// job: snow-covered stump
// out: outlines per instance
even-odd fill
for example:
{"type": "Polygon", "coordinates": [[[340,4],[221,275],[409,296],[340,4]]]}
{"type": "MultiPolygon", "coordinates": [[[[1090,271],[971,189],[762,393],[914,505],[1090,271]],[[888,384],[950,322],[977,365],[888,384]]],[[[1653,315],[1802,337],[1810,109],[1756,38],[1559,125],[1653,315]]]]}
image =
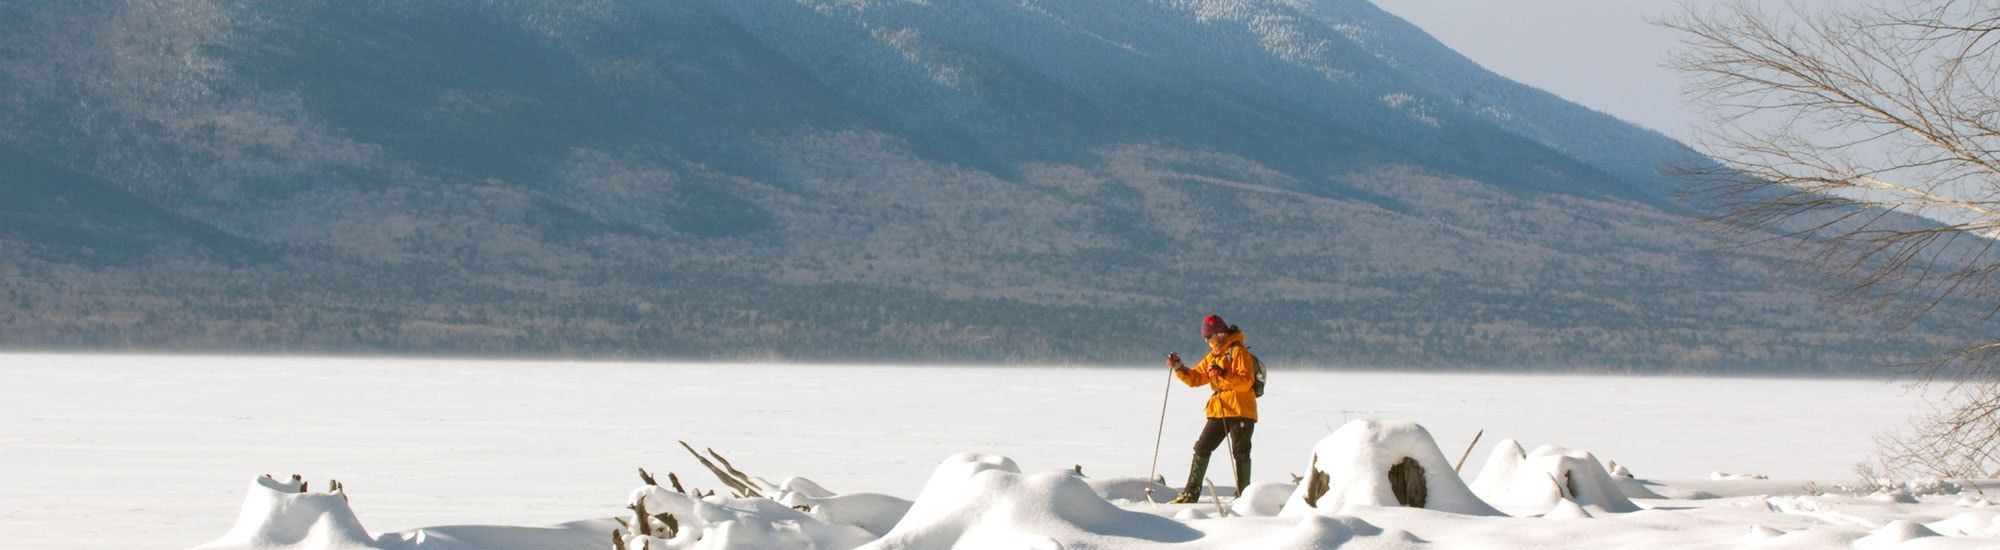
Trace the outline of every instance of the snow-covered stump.
{"type": "Polygon", "coordinates": [[[631,512],[622,521],[629,529],[620,532],[622,543],[629,550],[660,550],[702,548],[814,549],[823,548],[853,548],[877,537],[863,527],[830,519],[823,515],[799,510],[776,500],[760,497],[732,497],[713,495],[699,498],[653,485],[635,489],[629,498],[631,512]]]}
{"type": "Polygon", "coordinates": [[[1069,471],[1024,475],[1016,464],[1004,457],[963,453],[948,458],[937,467],[909,512],[884,537],[864,547],[868,549],[991,548],[1117,548],[1150,547],[1194,541],[1202,537],[1202,532],[1164,517],[1122,509],[1099,496],[1090,485],[1069,471]]]}
{"type": "Polygon", "coordinates": [[[286,481],[266,476],[255,478],[250,486],[237,520],[225,536],[196,548],[208,550],[276,548],[289,547],[312,548],[378,548],[377,540],[365,530],[352,510],[344,493],[337,486],[330,492],[306,492],[306,483],[296,475],[286,481]]]}
{"type": "Polygon", "coordinates": [[[1337,515],[1350,506],[1403,506],[1470,515],[1502,515],[1499,511],[1479,499],[1457,475],[1426,429],[1416,423],[1357,420],[1348,423],[1315,444],[1305,479],[1291,494],[1280,513],[1285,516],[1316,515],[1337,515]]]}
{"type": "Polygon", "coordinates": [[[1575,505],[1597,513],[1622,513],[1638,511],[1639,507],[1626,496],[1595,456],[1587,452],[1550,445],[1541,446],[1532,453],[1525,453],[1516,441],[1508,438],[1497,445],[1471,487],[1472,491],[1487,502],[1524,515],[1555,513],[1559,516],[1573,516],[1565,509],[1564,500],[1574,501],[1575,505]]]}

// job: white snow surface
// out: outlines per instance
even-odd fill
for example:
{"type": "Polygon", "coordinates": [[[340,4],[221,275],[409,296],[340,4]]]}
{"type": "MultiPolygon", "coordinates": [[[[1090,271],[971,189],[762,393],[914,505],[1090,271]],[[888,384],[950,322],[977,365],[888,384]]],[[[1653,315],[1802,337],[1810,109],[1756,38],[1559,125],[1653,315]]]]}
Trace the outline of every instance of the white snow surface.
{"type": "MultiPolygon", "coordinates": [[[[0,465],[0,545],[9,548],[337,548],[429,549],[606,548],[635,497],[681,520],[680,537],[649,540],[650,548],[830,548],[869,544],[883,548],[1639,548],[2000,547],[2000,510],[1972,489],[1999,490],[1993,483],[1876,496],[1813,495],[1801,486],[1852,484],[1851,465],[1867,458],[1871,439],[1922,409],[1921,400],[1882,382],[1674,378],[1517,376],[1275,371],[1255,440],[1256,481],[1222,518],[1213,502],[1167,506],[1143,502],[1161,375],[1157,369],[906,367],[0,354],[0,465]],[[1336,427],[1356,418],[1377,420],[1361,453],[1459,455],[1473,432],[1548,444],[1539,467],[1515,446],[1516,474],[1557,467],[1580,480],[1575,494],[1526,513],[1475,515],[1356,501],[1335,512],[1272,517],[1336,427]],[[676,472],[688,485],[728,492],[673,441],[715,447],[776,498],[693,497],[638,484],[633,467],[676,472]],[[1633,478],[1608,475],[1595,456],[1615,456],[1633,478]],[[1408,436],[1386,436],[1386,425],[1424,433],[1430,449],[1408,436]],[[304,473],[312,492],[280,480],[304,473]],[[329,494],[326,478],[338,478],[347,489],[329,494]]],[[[1175,388],[1158,474],[1183,479],[1204,393],[1175,388]]],[[[1464,474],[1490,470],[1476,448],[1464,474]]]]}

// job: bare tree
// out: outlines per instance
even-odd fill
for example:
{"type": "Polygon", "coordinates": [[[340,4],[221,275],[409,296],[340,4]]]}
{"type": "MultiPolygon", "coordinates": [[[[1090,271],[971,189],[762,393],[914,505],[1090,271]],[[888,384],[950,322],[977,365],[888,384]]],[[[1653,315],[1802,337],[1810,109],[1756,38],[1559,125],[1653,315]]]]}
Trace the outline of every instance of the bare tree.
{"type": "MultiPolygon", "coordinates": [[[[1844,284],[1841,303],[1872,311],[1898,311],[1902,329],[1924,320],[1989,324],[2000,309],[2000,256],[1995,247],[2000,231],[2000,68],[2000,5],[1990,1],[1912,0],[1898,8],[1841,9],[1797,4],[1774,11],[1743,2],[1712,9],[1693,8],[1661,25],[1683,32],[1683,47],[1669,63],[1692,79],[1687,95],[1706,110],[1710,122],[1694,142],[1714,163],[1684,167],[1683,174],[1699,181],[1690,196],[1720,212],[1715,221],[1745,243],[1783,243],[1844,284]]],[[[1955,477],[2000,474],[2000,335],[1986,341],[1942,345],[1938,358],[1897,363],[1918,388],[1935,396],[1935,410],[1914,422],[1914,431],[1884,439],[1884,460],[1907,473],[1955,477]]]]}

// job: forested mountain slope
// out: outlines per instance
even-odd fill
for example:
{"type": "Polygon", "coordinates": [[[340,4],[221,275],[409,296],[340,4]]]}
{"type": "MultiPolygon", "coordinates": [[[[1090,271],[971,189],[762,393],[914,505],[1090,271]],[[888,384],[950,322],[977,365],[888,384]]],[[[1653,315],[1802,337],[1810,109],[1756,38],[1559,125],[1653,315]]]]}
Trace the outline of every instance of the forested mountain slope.
{"type": "Polygon", "coordinates": [[[1170,348],[1190,351],[1200,315],[1215,311],[1246,327],[1260,355],[1307,365],[1845,371],[1934,344],[1823,313],[1814,289],[1784,278],[1782,261],[1754,251],[1716,251],[1658,169],[1688,153],[1669,139],[1485,71],[1406,23],[1361,1],[952,2],[767,0],[406,2],[402,1],[190,1],[0,3],[0,194],[0,345],[10,347],[999,362],[1150,362],[1170,348]]]}

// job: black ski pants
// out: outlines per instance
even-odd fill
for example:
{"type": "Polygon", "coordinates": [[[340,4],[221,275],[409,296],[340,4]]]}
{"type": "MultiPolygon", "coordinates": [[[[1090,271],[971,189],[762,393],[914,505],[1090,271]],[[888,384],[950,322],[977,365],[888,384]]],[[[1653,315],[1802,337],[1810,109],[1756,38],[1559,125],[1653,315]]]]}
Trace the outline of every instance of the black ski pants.
{"type": "Polygon", "coordinates": [[[1196,456],[1205,458],[1210,456],[1220,445],[1225,435],[1231,440],[1231,454],[1239,460],[1247,458],[1251,451],[1251,437],[1254,430],[1255,420],[1243,418],[1209,418],[1195,443],[1194,449],[1196,456]]]}

